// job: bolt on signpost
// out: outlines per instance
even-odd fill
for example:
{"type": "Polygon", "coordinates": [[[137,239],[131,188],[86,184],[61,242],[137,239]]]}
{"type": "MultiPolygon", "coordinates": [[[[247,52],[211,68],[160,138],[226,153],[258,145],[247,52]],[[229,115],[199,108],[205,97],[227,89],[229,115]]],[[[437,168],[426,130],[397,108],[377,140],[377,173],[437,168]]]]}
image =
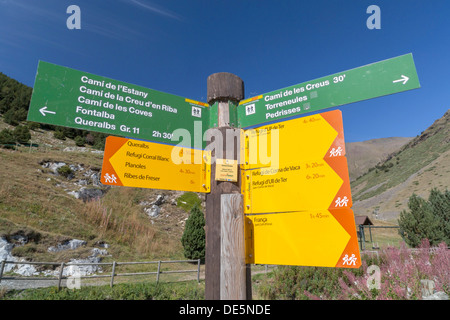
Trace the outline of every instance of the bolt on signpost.
{"type": "Polygon", "coordinates": [[[207,78],[208,104],[76,70],[40,61],[29,109],[27,120],[111,134],[106,140],[101,183],[110,185],[201,192],[206,193],[206,222],[205,293],[206,299],[251,299],[250,264],[268,264],[358,268],[361,262],[356,233],[347,165],[341,112],[337,110],[301,117],[307,113],[408,90],[420,87],[412,56],[408,54],[273,91],[244,100],[244,83],[238,76],[228,73],[214,73],[207,78]]]}

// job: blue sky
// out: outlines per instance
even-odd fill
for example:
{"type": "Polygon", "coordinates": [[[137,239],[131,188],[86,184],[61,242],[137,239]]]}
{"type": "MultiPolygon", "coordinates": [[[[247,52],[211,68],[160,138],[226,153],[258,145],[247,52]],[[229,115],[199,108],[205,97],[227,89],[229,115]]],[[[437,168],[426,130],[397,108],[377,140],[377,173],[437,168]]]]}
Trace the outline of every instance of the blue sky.
{"type": "Polygon", "coordinates": [[[421,85],[420,89],[338,107],[343,112],[345,137],[347,142],[394,136],[411,137],[418,135],[450,108],[450,87],[447,79],[450,68],[450,24],[448,20],[450,1],[446,0],[338,0],[293,1],[245,0],[89,0],[0,0],[0,71],[29,86],[33,86],[39,59],[45,61],[196,100],[206,101],[206,80],[209,75],[218,72],[232,72],[244,80],[246,98],[408,53],[413,55],[421,85]],[[70,30],[66,27],[67,7],[74,4],[81,8],[81,30],[70,30]],[[369,30],[366,25],[368,5],[377,4],[381,10],[381,29],[369,30]]]}

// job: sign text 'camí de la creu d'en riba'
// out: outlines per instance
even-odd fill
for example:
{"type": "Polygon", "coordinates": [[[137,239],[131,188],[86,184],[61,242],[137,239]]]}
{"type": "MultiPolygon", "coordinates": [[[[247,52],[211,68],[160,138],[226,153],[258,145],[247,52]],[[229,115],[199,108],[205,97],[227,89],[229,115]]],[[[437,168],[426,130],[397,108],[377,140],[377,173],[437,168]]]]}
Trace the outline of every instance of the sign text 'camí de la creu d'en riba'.
{"type": "Polygon", "coordinates": [[[204,148],[202,137],[207,128],[209,118],[208,105],[205,103],[103,77],[41,61],[39,65],[27,120],[110,134],[171,144],[179,144],[172,141],[174,129],[184,129],[192,135],[198,135],[200,139],[199,145],[193,147],[204,148]]]}

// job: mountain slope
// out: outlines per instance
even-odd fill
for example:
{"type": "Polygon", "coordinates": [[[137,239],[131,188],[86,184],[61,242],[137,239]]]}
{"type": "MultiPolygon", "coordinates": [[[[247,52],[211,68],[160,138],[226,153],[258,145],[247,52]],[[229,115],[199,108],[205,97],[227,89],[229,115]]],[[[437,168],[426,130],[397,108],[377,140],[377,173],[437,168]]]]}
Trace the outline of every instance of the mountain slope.
{"type": "Polygon", "coordinates": [[[397,151],[408,142],[412,140],[412,138],[404,137],[392,137],[388,138],[374,139],[361,142],[346,143],[346,148],[350,179],[352,181],[368,171],[368,169],[387,159],[389,155],[397,151]]]}
{"type": "Polygon", "coordinates": [[[382,219],[395,221],[402,210],[407,208],[408,198],[414,193],[426,198],[433,187],[443,190],[449,187],[450,181],[450,110],[420,135],[410,141],[397,152],[384,161],[371,168],[368,172],[352,182],[352,191],[355,214],[372,216],[375,212],[375,217],[382,219]]]}

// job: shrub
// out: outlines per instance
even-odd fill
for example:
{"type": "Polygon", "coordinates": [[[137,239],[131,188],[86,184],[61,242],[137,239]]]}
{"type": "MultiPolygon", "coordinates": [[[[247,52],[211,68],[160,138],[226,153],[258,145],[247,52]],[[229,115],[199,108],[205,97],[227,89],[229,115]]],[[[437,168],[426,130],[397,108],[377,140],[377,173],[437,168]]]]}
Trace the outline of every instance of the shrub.
{"type": "Polygon", "coordinates": [[[66,165],[59,167],[57,170],[58,174],[59,174],[67,178],[73,173],[73,172],[69,166],[67,165],[66,165]]]}
{"type": "Polygon", "coordinates": [[[289,266],[279,266],[273,272],[273,278],[264,280],[258,291],[264,299],[304,299],[327,300],[333,299],[342,300],[413,300],[422,299],[422,285],[421,280],[430,280],[434,282],[436,291],[442,291],[449,295],[450,287],[450,252],[443,241],[438,247],[431,248],[428,240],[423,240],[417,249],[410,249],[403,243],[400,248],[389,247],[380,251],[378,258],[363,256],[362,266],[358,269],[325,268],[289,266]],[[379,288],[369,288],[370,281],[374,278],[374,272],[368,272],[370,266],[377,266],[379,270],[379,288]]]}
{"type": "Polygon", "coordinates": [[[84,138],[80,136],[76,136],[74,140],[76,145],[76,146],[83,147],[85,143],[85,139],[84,138]]]}
{"type": "Polygon", "coordinates": [[[27,110],[26,110],[22,108],[17,109],[11,108],[4,114],[4,122],[9,124],[15,126],[19,125],[20,122],[25,120],[27,115],[27,110]]]}
{"type": "Polygon", "coordinates": [[[14,145],[15,143],[14,134],[13,136],[13,131],[12,131],[8,129],[2,129],[4,130],[0,131],[0,145],[5,145],[3,146],[8,147],[8,145],[14,145]]]}
{"type": "Polygon", "coordinates": [[[421,280],[430,280],[434,281],[436,291],[443,291],[449,295],[450,283],[450,254],[444,242],[431,250],[429,241],[425,239],[421,243],[417,250],[408,249],[404,243],[399,249],[391,247],[382,251],[383,261],[380,265],[380,269],[381,281],[379,290],[375,289],[370,292],[367,288],[367,280],[369,276],[366,271],[362,277],[353,277],[347,274],[347,281],[343,286],[343,291],[341,299],[359,299],[364,298],[380,300],[413,300],[422,299],[422,287],[421,280]]]}
{"type": "Polygon", "coordinates": [[[58,130],[54,131],[54,137],[57,139],[61,140],[65,140],[66,138],[64,132],[60,131],[61,130],[58,130]]]}
{"type": "Polygon", "coordinates": [[[41,127],[40,123],[29,121],[26,122],[26,126],[27,126],[29,130],[33,130],[34,131],[40,128],[41,127]]]}
{"type": "Polygon", "coordinates": [[[414,194],[410,198],[408,203],[409,211],[402,211],[399,218],[399,232],[407,244],[413,247],[418,247],[423,239],[428,239],[432,245],[436,245],[443,241],[450,245],[450,193],[448,190],[443,193],[436,189],[432,189],[428,201],[414,194]]]}
{"type": "Polygon", "coordinates": [[[28,143],[31,138],[31,135],[29,130],[27,126],[19,125],[14,129],[13,133],[15,141],[22,144],[28,143]]]}
{"type": "MultiPolygon", "coordinates": [[[[338,299],[341,289],[339,285],[339,280],[344,274],[344,269],[338,268],[327,268],[299,266],[278,266],[273,272],[273,278],[262,284],[259,291],[263,299],[276,300],[280,299],[291,300],[318,299],[338,299]]],[[[358,275],[362,275],[362,268],[358,269],[352,269],[352,273],[358,275]]]]}
{"type": "Polygon", "coordinates": [[[194,205],[186,222],[185,229],[183,234],[181,240],[184,250],[184,256],[188,259],[200,259],[204,260],[205,254],[205,245],[206,239],[204,227],[205,227],[205,221],[203,213],[198,205],[194,205]]]}
{"type": "Polygon", "coordinates": [[[177,199],[177,206],[182,208],[183,209],[188,212],[190,212],[193,207],[197,205],[200,206],[201,204],[201,200],[196,193],[192,192],[185,192],[183,195],[178,198],[177,199]]]}

